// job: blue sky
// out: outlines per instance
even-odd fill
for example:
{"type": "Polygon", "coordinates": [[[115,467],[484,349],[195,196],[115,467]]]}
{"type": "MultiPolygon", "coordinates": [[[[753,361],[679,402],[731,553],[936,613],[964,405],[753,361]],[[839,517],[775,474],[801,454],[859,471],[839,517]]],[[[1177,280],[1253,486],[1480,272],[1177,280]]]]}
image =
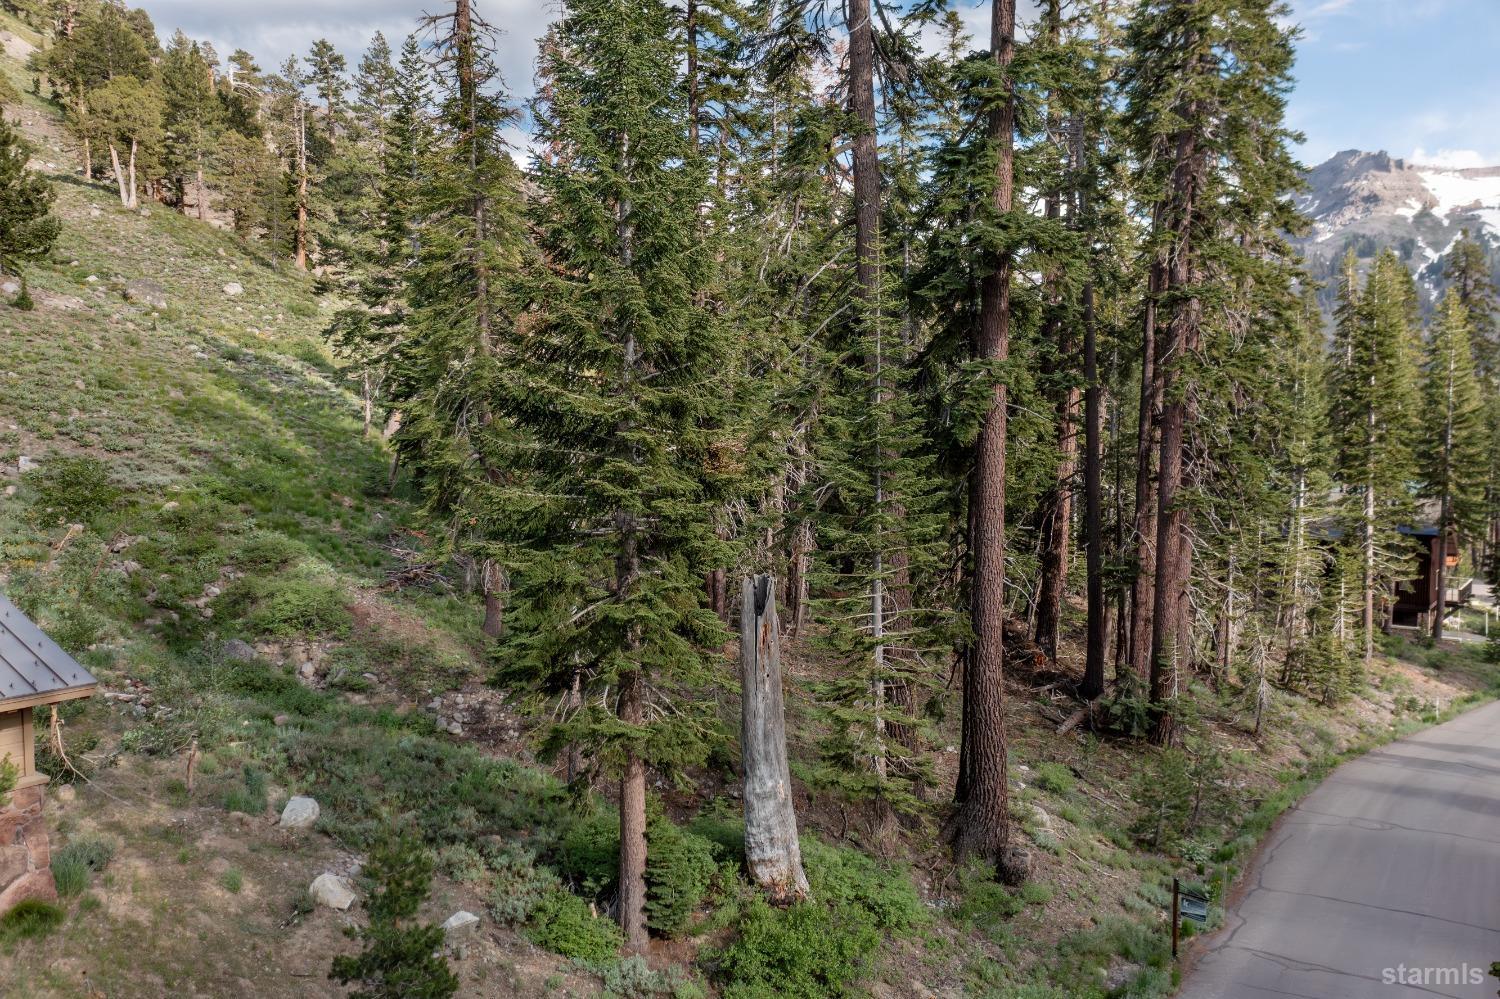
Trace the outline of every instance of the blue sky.
{"type": "MultiPolygon", "coordinates": [[[[1289,103],[1290,124],[1308,135],[1300,157],[1311,166],[1342,148],[1385,149],[1393,155],[1449,165],[1500,165],[1500,0],[1292,0],[1291,20],[1304,28],[1297,69],[1298,86],[1289,103]]],[[[224,56],[235,46],[247,48],[269,69],[293,52],[304,54],[313,39],[326,36],[350,56],[351,66],[375,29],[396,41],[408,34],[422,10],[443,8],[442,0],[135,0],[149,11],[164,35],[181,26],[193,37],[210,39],[224,56]]],[[[531,90],[534,43],[557,10],[556,0],[476,0],[478,8],[503,33],[499,54],[512,90],[523,95],[531,90]]],[[[959,0],[966,21],[984,36],[988,4],[959,0]]]]}
{"type": "Polygon", "coordinates": [[[1308,136],[1301,158],[1311,165],[1344,148],[1385,149],[1393,155],[1448,165],[1500,165],[1500,0],[1295,0],[1293,18],[1304,27],[1297,65],[1298,87],[1290,102],[1289,122],[1308,136]]]}

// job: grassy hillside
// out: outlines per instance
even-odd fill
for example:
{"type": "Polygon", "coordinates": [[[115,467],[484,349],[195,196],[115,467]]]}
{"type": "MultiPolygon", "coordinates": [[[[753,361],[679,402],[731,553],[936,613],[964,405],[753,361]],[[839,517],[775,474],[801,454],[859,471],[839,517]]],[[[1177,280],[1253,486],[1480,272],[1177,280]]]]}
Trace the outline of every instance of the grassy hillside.
{"type": "MultiPolygon", "coordinates": [[[[1492,685],[1491,672],[1472,651],[1393,647],[1359,695],[1336,710],[1277,691],[1259,739],[1237,684],[1203,692],[1194,753],[1163,756],[1128,740],[1055,732],[1071,705],[1057,701],[1048,675],[1013,674],[1010,705],[1019,838],[1036,853],[1035,881],[1013,892],[977,868],[953,870],[934,835],[955,757],[957,704],[938,693],[939,783],[926,810],[887,830],[864,809],[798,786],[816,905],[781,913],[760,904],[738,874],[737,788],[731,751],[686,788],[654,787],[652,919],[663,933],[645,964],[613,960],[607,920],[594,919],[585,898],[611,878],[611,822],[607,799],[572,800],[553,771],[533,758],[533,733],[492,687],[474,600],[438,580],[397,587],[390,574],[426,544],[410,497],[387,494],[384,446],[362,438],[358,408],[319,334],[334,305],[315,296],[307,277],[258,256],[229,235],[156,205],[126,213],[106,185],[81,182],[51,109],[29,97],[19,114],[57,188],[64,233],[51,260],[29,272],[36,311],[0,307],[0,587],[99,675],[106,694],[62,712],[74,773],[47,755],[65,920],[49,937],[0,923],[0,971],[13,994],[42,996],[343,995],[326,977],[331,956],[354,948],[342,930],[362,917],[310,905],[305,889],[320,872],[353,873],[381,826],[402,820],[416,826],[436,853],[440,874],[426,914],[439,921],[461,907],[482,916],[480,931],[452,950],[466,996],[622,995],[1155,996],[1170,990],[1163,908],[1173,874],[1200,881],[1217,899],[1278,811],[1343,753],[1431,721],[1492,685]],[[324,809],[316,833],[294,837],[273,828],[279,805],[292,793],[314,794],[324,809]]],[[[831,668],[802,647],[789,649],[790,707],[801,766],[812,762],[806,710],[813,682],[831,668]]],[[[13,40],[0,68],[26,86],[13,40]]],[[[1060,668],[1078,671],[1075,635],[1060,668]]],[[[731,731],[738,706],[726,695],[723,709],[731,731]]]]}

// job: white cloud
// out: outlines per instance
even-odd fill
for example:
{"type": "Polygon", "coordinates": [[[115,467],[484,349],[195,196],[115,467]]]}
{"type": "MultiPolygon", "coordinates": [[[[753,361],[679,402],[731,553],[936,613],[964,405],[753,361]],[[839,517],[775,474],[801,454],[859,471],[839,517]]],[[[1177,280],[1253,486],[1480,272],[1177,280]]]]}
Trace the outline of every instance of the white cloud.
{"type": "Polygon", "coordinates": [[[1429,151],[1418,145],[1407,158],[1409,162],[1420,165],[1440,167],[1450,169],[1465,169],[1500,165],[1500,157],[1483,154],[1477,150],[1443,148],[1429,151]]]}

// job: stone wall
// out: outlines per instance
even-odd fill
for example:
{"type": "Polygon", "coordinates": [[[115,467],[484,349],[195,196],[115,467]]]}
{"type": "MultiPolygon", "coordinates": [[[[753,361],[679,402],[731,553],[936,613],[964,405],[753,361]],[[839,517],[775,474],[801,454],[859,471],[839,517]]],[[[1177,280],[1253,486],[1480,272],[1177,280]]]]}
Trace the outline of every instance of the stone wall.
{"type": "Polygon", "coordinates": [[[4,913],[26,898],[56,899],[56,890],[50,867],[50,850],[43,812],[46,784],[38,784],[13,791],[7,804],[0,807],[0,913],[4,913]]]}

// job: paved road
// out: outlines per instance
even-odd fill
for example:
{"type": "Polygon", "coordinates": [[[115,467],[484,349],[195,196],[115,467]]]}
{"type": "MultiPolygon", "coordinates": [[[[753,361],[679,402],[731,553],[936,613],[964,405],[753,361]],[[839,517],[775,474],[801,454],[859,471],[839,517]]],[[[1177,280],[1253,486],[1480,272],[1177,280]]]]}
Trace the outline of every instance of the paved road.
{"type": "Polygon", "coordinates": [[[1500,981],[1484,975],[1500,955],[1500,703],[1492,703],[1340,767],[1283,820],[1264,849],[1244,897],[1228,915],[1223,931],[1197,945],[1200,959],[1179,994],[1180,999],[1377,999],[1438,996],[1495,999],[1500,981]]]}

